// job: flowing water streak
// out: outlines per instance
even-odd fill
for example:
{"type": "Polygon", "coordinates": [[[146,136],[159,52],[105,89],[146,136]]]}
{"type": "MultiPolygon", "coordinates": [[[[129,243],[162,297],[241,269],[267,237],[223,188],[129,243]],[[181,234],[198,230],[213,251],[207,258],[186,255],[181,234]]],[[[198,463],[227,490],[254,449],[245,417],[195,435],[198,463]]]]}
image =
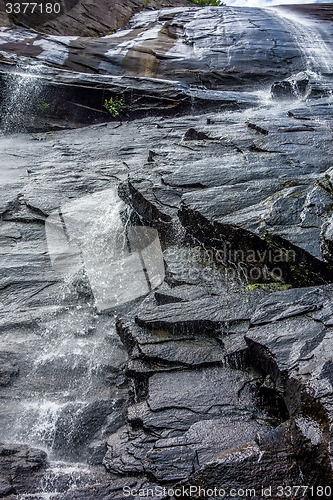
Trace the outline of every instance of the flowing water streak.
{"type": "Polygon", "coordinates": [[[17,71],[8,73],[4,91],[4,98],[2,104],[2,108],[0,130],[6,133],[13,132],[19,132],[24,131],[25,127],[29,122],[31,115],[43,113],[48,105],[40,96],[43,89],[43,85],[40,77],[43,71],[44,66],[41,64],[20,64],[17,71]]]}
{"type": "MultiPolygon", "coordinates": [[[[104,439],[108,426],[119,413],[124,391],[118,384],[123,384],[123,367],[127,359],[127,354],[115,330],[115,319],[113,314],[98,314],[92,303],[93,299],[88,281],[83,283],[85,278],[82,266],[84,259],[77,268],[75,259],[73,266],[65,267],[68,271],[53,292],[57,310],[46,314],[44,319],[40,321],[26,341],[33,345],[34,358],[30,359],[26,367],[26,376],[20,379],[20,384],[17,388],[14,419],[6,423],[6,441],[23,443],[45,450],[51,463],[40,486],[41,498],[50,499],[53,493],[60,489],[65,475],[68,488],[75,489],[79,484],[84,485],[87,480],[93,480],[98,471],[92,471],[92,478],[88,479],[90,467],[84,474],[82,462],[89,454],[88,446],[95,439],[104,439]],[[101,418],[90,431],[92,423],[100,409],[106,416],[103,422],[101,418]]],[[[62,207],[70,230],[77,233],[80,241],[92,255],[90,264],[98,264],[106,258],[115,257],[125,243],[124,229],[129,223],[129,214],[123,213],[121,218],[118,212],[123,212],[124,205],[116,195],[114,188],[79,199],[66,209],[62,207]]],[[[111,277],[105,272],[104,278],[106,282],[111,277]]],[[[20,498],[30,498],[28,494],[20,498]]]]}
{"type": "Polygon", "coordinates": [[[301,17],[298,15],[284,9],[281,8],[277,9],[269,9],[274,16],[278,16],[280,20],[292,35],[301,52],[304,56],[305,64],[305,70],[320,79],[324,76],[328,76],[333,75],[333,52],[332,33],[329,33],[328,28],[323,20],[320,24],[308,18],[301,17]]]}

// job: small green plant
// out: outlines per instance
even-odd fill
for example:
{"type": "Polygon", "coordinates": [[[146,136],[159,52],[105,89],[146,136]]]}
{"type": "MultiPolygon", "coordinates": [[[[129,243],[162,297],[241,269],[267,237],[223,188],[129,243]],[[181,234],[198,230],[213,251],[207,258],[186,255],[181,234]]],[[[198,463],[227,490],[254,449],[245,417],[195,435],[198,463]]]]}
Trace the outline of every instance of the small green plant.
{"type": "Polygon", "coordinates": [[[143,5],[144,9],[148,9],[151,5],[151,0],[143,0],[143,5]]]}
{"type": "Polygon", "coordinates": [[[37,112],[40,114],[45,114],[49,111],[50,107],[50,104],[46,102],[44,98],[43,97],[39,97],[37,103],[37,112]]]}
{"type": "Polygon", "coordinates": [[[255,283],[247,286],[246,289],[248,291],[253,291],[258,289],[262,289],[273,292],[280,291],[286,291],[292,288],[291,284],[271,283],[261,284],[263,283],[255,283]]]}
{"type": "Polygon", "coordinates": [[[111,97],[108,101],[107,98],[104,103],[104,108],[115,118],[119,116],[123,111],[125,107],[125,100],[124,95],[120,95],[122,96],[111,97]]]}
{"type": "Polygon", "coordinates": [[[225,6],[226,4],[220,0],[190,0],[191,3],[198,5],[202,7],[211,6],[225,6]]]}

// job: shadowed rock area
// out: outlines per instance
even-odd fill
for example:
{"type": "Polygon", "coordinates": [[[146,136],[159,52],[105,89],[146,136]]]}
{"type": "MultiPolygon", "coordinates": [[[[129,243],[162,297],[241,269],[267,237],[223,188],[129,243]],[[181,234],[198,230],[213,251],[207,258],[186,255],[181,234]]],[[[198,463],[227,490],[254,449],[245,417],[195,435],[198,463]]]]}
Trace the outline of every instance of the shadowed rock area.
{"type": "MultiPolygon", "coordinates": [[[[192,498],[203,498],[200,488],[221,490],[214,498],[235,498],[231,490],[255,489],[255,499],[268,498],[261,490],[272,486],[271,498],[280,498],[278,486],[304,485],[309,488],[293,498],[319,498],[321,489],[332,485],[333,364],[332,359],[333,307],[333,266],[332,25],[329,21],[330,6],[271,9],[222,7],[201,9],[177,7],[136,13],[128,28],[102,38],[47,36],[17,25],[0,31],[1,70],[0,287],[0,395],[0,496],[10,499],[95,500],[124,498],[139,499],[149,488],[152,498],[172,498],[160,488],[183,488],[183,499],[191,486],[192,498]],[[112,299],[113,274],[104,262],[116,266],[118,275],[128,277],[128,265],[117,258],[113,237],[121,230],[132,226],[151,226],[158,231],[164,266],[163,279],[122,306],[99,308],[95,285],[105,285],[103,300],[112,299]],[[279,12],[312,12],[298,21],[279,12]],[[50,240],[50,221],[60,220],[50,240]],[[111,107],[120,104],[113,116],[105,107],[105,99],[111,107]],[[78,247],[70,247],[72,233],[78,247]]],[[[56,31],[61,18],[49,22],[56,31]]],[[[141,288],[133,271],[133,287],[141,288]]]]}

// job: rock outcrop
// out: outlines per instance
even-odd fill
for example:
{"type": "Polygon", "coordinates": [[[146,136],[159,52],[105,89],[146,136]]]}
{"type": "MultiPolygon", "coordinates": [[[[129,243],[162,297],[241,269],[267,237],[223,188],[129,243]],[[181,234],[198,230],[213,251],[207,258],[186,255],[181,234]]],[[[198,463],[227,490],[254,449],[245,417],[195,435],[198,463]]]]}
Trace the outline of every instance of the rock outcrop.
{"type": "Polygon", "coordinates": [[[308,99],[311,93],[312,89],[309,76],[305,72],[301,72],[296,75],[292,76],[285,80],[281,82],[277,82],[272,85],[271,91],[273,99],[291,99],[300,98],[304,100],[308,99]]]}
{"type": "MultiPolygon", "coordinates": [[[[158,9],[164,7],[173,7],[175,3],[171,0],[126,0],[126,2],[115,2],[111,0],[96,0],[93,2],[89,2],[82,0],[64,0],[60,2],[51,2],[52,4],[59,3],[60,9],[54,7],[51,12],[46,12],[44,5],[41,9],[38,7],[34,9],[30,5],[27,9],[21,8],[20,12],[6,14],[5,4],[0,4],[0,20],[1,26],[8,26],[11,24],[22,24],[41,32],[54,35],[69,36],[93,37],[110,34],[120,28],[124,29],[132,16],[139,11],[149,9],[158,9]]],[[[177,5],[193,6],[188,0],[177,0],[177,5]]]]}
{"type": "Polygon", "coordinates": [[[199,9],[193,6],[186,9],[179,7],[172,9],[139,13],[131,20],[129,28],[101,38],[87,38],[73,35],[59,38],[18,27],[2,30],[0,38],[0,54],[8,60],[26,61],[35,59],[43,63],[78,71],[116,75],[138,76],[177,80],[191,84],[202,85],[210,89],[249,89],[279,80],[305,69],[302,52],[291,31],[286,30],[284,23],[273,11],[250,8],[235,9],[231,7],[199,9]]]}
{"type": "MultiPolygon", "coordinates": [[[[65,41],[18,27],[1,31],[2,53],[7,60],[1,72],[3,123],[9,126],[0,138],[2,170],[0,201],[2,269],[0,280],[1,297],[0,380],[2,399],[0,426],[8,442],[30,445],[4,444],[0,447],[0,495],[11,497],[51,495],[57,500],[122,498],[124,486],[131,489],[129,498],[138,499],[140,489],[155,491],[162,487],[192,488],[194,498],[201,498],[200,489],[221,488],[228,496],[231,489],[255,489],[256,499],[268,498],[261,488],[272,487],[271,498],[277,498],[277,486],[306,485],[313,488],[331,486],[332,478],[333,189],[332,144],[333,110],[327,66],[320,85],[307,94],[308,82],[289,101],[271,100],[271,85],[307,68],[306,53],[273,10],[227,8],[178,8],[140,13],[132,20],[130,28],[101,39],[77,38],[65,41]],[[165,282],[145,297],[118,310],[97,312],[89,273],[82,266],[64,275],[50,263],[44,223],[55,211],[66,227],[62,209],[77,203],[84,225],[93,224],[92,245],[102,230],[115,232],[112,203],[120,204],[123,223],[153,226],[160,234],[165,270],[165,282]],[[23,56],[53,64],[31,73],[18,70],[14,63],[23,56]],[[119,96],[126,102],[118,118],[105,115],[104,100],[119,96]],[[101,219],[90,221],[86,197],[100,196],[101,219]],[[20,95],[26,107],[12,107],[8,82],[15,81],[20,95]],[[12,133],[15,120],[30,133],[12,133]],[[39,112],[38,126],[30,121],[35,105],[39,112]],[[62,131],[95,120],[103,123],[62,131]],[[123,201],[112,199],[111,188],[123,201]],[[37,447],[48,448],[49,457],[37,447]]],[[[109,239],[101,251],[109,258],[109,239]]],[[[322,27],[326,35],[332,29],[329,22],[322,27]]],[[[314,498],[309,490],[302,498],[314,498]]],[[[101,271],[98,279],[109,279],[101,271]]]]}

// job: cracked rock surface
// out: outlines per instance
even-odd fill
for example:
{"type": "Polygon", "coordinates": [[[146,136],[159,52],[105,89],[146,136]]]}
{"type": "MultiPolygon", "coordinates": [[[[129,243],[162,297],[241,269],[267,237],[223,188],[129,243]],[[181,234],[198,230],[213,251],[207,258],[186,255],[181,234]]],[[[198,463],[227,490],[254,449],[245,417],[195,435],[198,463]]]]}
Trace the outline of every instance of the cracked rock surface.
{"type": "MultiPolygon", "coordinates": [[[[0,449],[0,496],[18,500],[26,495],[36,500],[51,494],[53,500],[121,499],[124,485],[133,490],[129,498],[139,499],[139,488],[176,487],[256,488],[259,499],[261,485],[331,485],[332,477],[333,365],[332,358],[333,304],[333,220],[332,111],[331,80],[326,71],[319,83],[309,76],[310,93],[284,101],[271,99],[271,84],[307,69],[306,54],[295,41],[293,30],[272,11],[257,9],[176,9],[139,13],[127,29],[101,39],[74,38],[66,42],[29,32],[17,27],[1,30],[0,49],[13,64],[19,50],[30,50],[30,56],[63,68],[48,67],[40,77],[41,86],[63,95],[63,110],[78,96],[77,107],[89,107],[93,99],[125,93],[130,116],[73,130],[47,129],[51,122],[27,127],[29,132],[1,134],[0,224],[1,262],[0,287],[0,385],[1,399],[0,424],[4,437],[0,449]],[[50,215],[73,203],[84,213],[84,197],[99,197],[103,219],[94,238],[106,227],[113,230],[112,200],[116,199],[128,224],[150,225],[159,231],[165,268],[164,282],[145,296],[116,310],[97,310],[87,271],[81,268],[63,274],[50,261],[45,222],[50,215]]],[[[1,71],[2,100],[7,76],[15,74],[15,66],[4,64],[1,71]]],[[[326,19],[321,36],[331,32],[327,8],[318,7],[326,19]]],[[[72,127],[88,122],[73,116],[72,127]]]]}
{"type": "MultiPolygon", "coordinates": [[[[193,5],[191,8],[177,7],[170,9],[144,11],[135,15],[130,22],[128,28],[100,38],[76,36],[75,27],[69,32],[62,34],[71,35],[58,39],[51,35],[41,34],[29,31],[21,27],[4,28],[0,34],[0,53],[5,60],[10,61],[25,60],[29,58],[48,64],[59,66],[76,71],[117,75],[151,77],[202,85],[212,89],[247,89],[286,77],[305,69],[304,57],[293,33],[294,25],[289,25],[272,9],[244,8],[240,9],[232,7],[199,9],[193,5]]],[[[328,43],[332,35],[331,24],[321,25],[326,30],[323,36],[328,43]]]]}

